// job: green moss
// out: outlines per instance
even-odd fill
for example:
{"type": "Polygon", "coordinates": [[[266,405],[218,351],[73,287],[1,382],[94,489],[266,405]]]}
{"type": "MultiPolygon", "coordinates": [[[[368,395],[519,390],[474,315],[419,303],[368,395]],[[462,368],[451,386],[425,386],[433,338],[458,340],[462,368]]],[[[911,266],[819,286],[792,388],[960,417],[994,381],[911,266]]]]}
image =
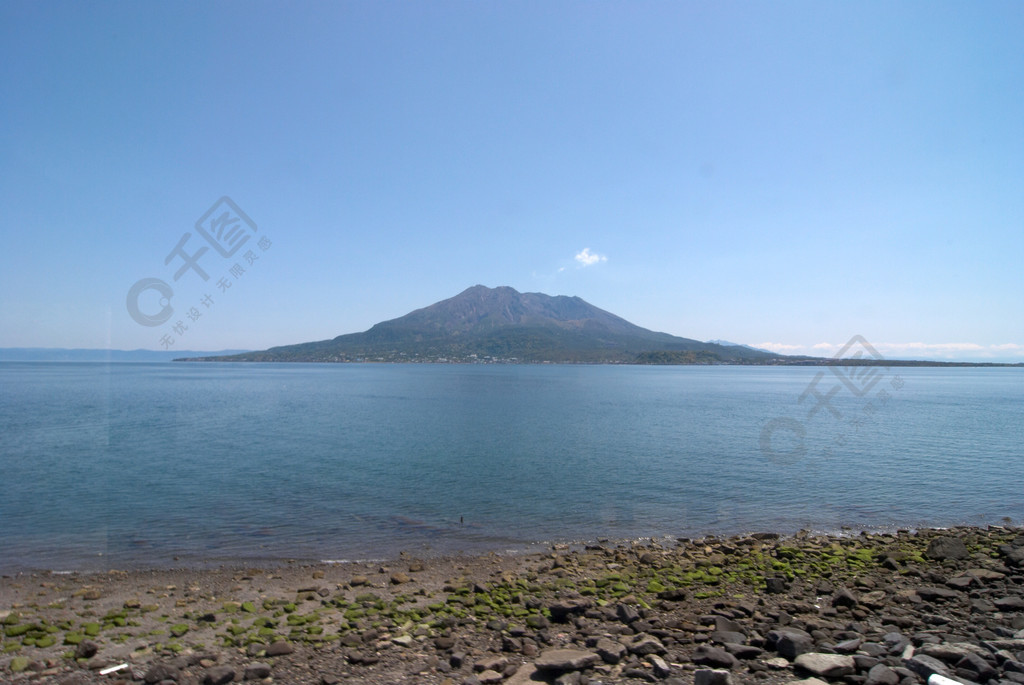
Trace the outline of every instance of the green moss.
{"type": "Polygon", "coordinates": [[[35,626],[31,624],[19,624],[17,625],[7,625],[4,632],[7,637],[18,637],[24,635],[34,628],[35,626]]]}
{"type": "Polygon", "coordinates": [[[175,637],[180,637],[186,634],[189,630],[189,626],[182,623],[171,625],[170,630],[171,635],[175,637]]]}
{"type": "Polygon", "coordinates": [[[84,639],[84,634],[79,632],[67,632],[64,637],[64,644],[71,645],[77,645],[81,643],[84,639]]]}
{"type": "Polygon", "coordinates": [[[83,631],[87,636],[94,637],[98,635],[101,631],[101,627],[99,623],[93,622],[88,622],[83,625],[83,631]]]}

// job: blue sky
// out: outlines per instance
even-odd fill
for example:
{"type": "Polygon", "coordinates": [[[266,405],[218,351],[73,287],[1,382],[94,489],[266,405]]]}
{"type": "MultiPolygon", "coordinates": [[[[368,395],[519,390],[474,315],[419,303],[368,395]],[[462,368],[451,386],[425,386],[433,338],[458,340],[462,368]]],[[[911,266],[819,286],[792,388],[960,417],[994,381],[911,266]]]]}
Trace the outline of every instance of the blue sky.
{"type": "MultiPolygon", "coordinates": [[[[1024,6],[1019,2],[542,2],[174,2],[7,2],[0,5],[0,347],[257,349],[359,331],[480,284],[579,297],[645,327],[697,339],[721,338],[788,352],[829,355],[858,333],[889,357],[1024,360],[1024,6]],[[256,225],[240,250],[225,258],[197,231],[196,222],[225,195],[256,225]],[[170,319],[144,327],[128,313],[127,294],[143,278],[162,279],[173,291],[170,319]],[[176,256],[164,263],[187,232],[184,248],[211,279],[205,281],[176,256]]],[[[138,305],[147,316],[160,313],[159,294],[145,289],[138,305]]]]}

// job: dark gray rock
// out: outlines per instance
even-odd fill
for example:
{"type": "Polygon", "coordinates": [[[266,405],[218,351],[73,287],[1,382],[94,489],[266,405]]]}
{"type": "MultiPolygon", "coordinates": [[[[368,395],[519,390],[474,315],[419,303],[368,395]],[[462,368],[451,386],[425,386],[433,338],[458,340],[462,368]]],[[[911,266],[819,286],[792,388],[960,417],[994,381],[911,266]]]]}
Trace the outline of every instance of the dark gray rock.
{"type": "Polygon", "coordinates": [[[233,681],[235,676],[235,672],[230,666],[216,666],[206,671],[203,677],[203,685],[225,685],[233,681]]]}
{"type": "Polygon", "coordinates": [[[969,675],[970,679],[981,682],[987,681],[998,676],[998,670],[987,661],[979,655],[974,653],[969,653],[962,658],[956,665],[957,672],[966,671],[969,675]]]}
{"type": "Polygon", "coordinates": [[[879,663],[874,666],[869,670],[865,681],[865,685],[897,685],[900,681],[900,676],[886,665],[879,663]]]}
{"type": "Polygon", "coordinates": [[[722,616],[715,616],[714,620],[716,632],[727,632],[745,634],[743,627],[739,622],[722,616]]]}
{"type": "Polygon", "coordinates": [[[294,647],[288,643],[283,641],[279,641],[273,643],[266,648],[266,656],[281,656],[291,654],[294,652],[294,647]]]}
{"type": "Polygon", "coordinates": [[[916,594],[923,600],[927,602],[947,601],[957,599],[963,596],[961,592],[949,588],[931,587],[920,587],[915,590],[916,594]]]}
{"type": "Polygon", "coordinates": [[[652,635],[640,634],[635,637],[633,642],[627,646],[628,651],[633,654],[640,656],[644,656],[652,654],[664,655],[667,651],[662,642],[652,635]]]}
{"type": "Polygon", "coordinates": [[[692,657],[693,663],[703,666],[707,666],[713,669],[733,669],[738,663],[737,658],[723,649],[701,645],[694,653],[692,657]]]}
{"type": "Polygon", "coordinates": [[[768,638],[769,644],[774,643],[776,652],[781,656],[791,661],[795,659],[798,655],[812,651],[814,647],[814,640],[807,632],[794,628],[785,628],[769,632],[768,638]]]}
{"type": "Polygon", "coordinates": [[[721,644],[726,644],[726,643],[743,645],[746,641],[746,635],[740,632],[722,631],[714,631],[709,636],[711,641],[721,644]]]}
{"type": "Polygon", "coordinates": [[[603,661],[610,664],[617,664],[627,653],[626,647],[619,642],[603,637],[596,642],[595,649],[603,661]]]}
{"type": "Polygon", "coordinates": [[[755,646],[730,643],[725,643],[723,648],[738,659],[743,660],[749,660],[759,658],[765,651],[755,646]]]}
{"type": "Polygon", "coordinates": [[[733,685],[732,675],[728,670],[708,669],[698,669],[694,674],[694,685],[733,685]]]}
{"type": "Polygon", "coordinates": [[[582,615],[586,610],[592,606],[591,602],[584,600],[563,600],[548,606],[553,621],[559,623],[564,623],[568,621],[575,615],[582,615]]]}
{"type": "Polygon", "coordinates": [[[651,663],[654,674],[657,678],[662,679],[667,678],[671,673],[671,669],[668,663],[659,656],[655,655],[648,656],[648,661],[651,663]]]}
{"type": "Polygon", "coordinates": [[[788,590],[788,585],[784,578],[774,577],[765,578],[767,594],[785,594],[788,590]]]}
{"type": "Polygon", "coordinates": [[[1013,596],[995,599],[993,603],[998,610],[1006,612],[1013,611],[1024,611],[1024,597],[1018,596],[1013,596]]]}
{"type": "Polygon", "coordinates": [[[852,654],[858,651],[862,643],[861,638],[855,638],[853,639],[845,640],[838,643],[834,646],[835,651],[841,654],[852,654]]]}
{"type": "Polygon", "coordinates": [[[795,666],[814,675],[826,678],[839,678],[855,673],[855,663],[852,656],[845,655],[818,653],[804,653],[796,657],[795,666]]]}
{"type": "Polygon", "coordinates": [[[862,654],[854,654],[853,656],[856,668],[859,672],[868,671],[876,665],[880,663],[880,659],[862,654]]]}
{"type": "Polygon", "coordinates": [[[152,666],[145,674],[144,680],[147,684],[152,685],[167,680],[176,682],[179,677],[179,670],[167,664],[159,663],[152,666]]]}
{"type": "Polygon", "coordinates": [[[629,624],[639,620],[640,616],[638,611],[635,607],[625,604],[618,604],[616,607],[616,616],[619,621],[629,624]]]}
{"type": "Polygon", "coordinates": [[[963,541],[958,538],[946,536],[939,536],[930,541],[926,550],[925,555],[929,558],[935,560],[945,560],[949,559],[954,560],[964,559],[968,557],[968,551],[963,541]]]}
{"type": "Polygon", "coordinates": [[[256,662],[246,666],[244,673],[244,680],[258,680],[271,676],[271,669],[269,665],[264,663],[256,662]]]}
{"type": "Polygon", "coordinates": [[[75,648],[75,659],[90,659],[97,654],[99,647],[96,643],[90,640],[84,640],[75,648]]]}
{"type": "Polygon", "coordinates": [[[541,671],[556,672],[574,671],[587,668],[598,662],[600,658],[597,653],[578,649],[567,648],[547,650],[540,655],[535,662],[535,666],[541,671]]]}
{"type": "Polygon", "coordinates": [[[943,662],[923,654],[919,654],[904,660],[905,667],[925,680],[927,680],[931,675],[936,674],[946,677],[951,677],[950,671],[943,662]]]}
{"type": "Polygon", "coordinates": [[[859,599],[853,592],[846,588],[841,588],[834,593],[832,600],[832,607],[854,607],[859,603],[859,599]]]}

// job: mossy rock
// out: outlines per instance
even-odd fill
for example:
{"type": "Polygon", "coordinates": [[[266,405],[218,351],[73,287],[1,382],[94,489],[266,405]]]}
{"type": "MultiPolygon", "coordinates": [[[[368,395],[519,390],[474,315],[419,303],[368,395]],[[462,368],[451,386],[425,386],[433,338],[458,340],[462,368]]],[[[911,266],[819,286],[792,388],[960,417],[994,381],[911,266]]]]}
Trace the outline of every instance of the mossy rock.
{"type": "Polygon", "coordinates": [[[172,636],[177,637],[181,637],[186,634],[189,630],[189,625],[179,623],[171,626],[169,630],[172,636]]]}
{"type": "Polygon", "coordinates": [[[34,645],[38,648],[47,648],[52,646],[56,644],[57,639],[52,633],[47,635],[36,639],[36,644],[34,645]]]}
{"type": "Polygon", "coordinates": [[[4,632],[7,637],[18,637],[26,634],[35,627],[33,624],[19,624],[15,625],[6,625],[4,632]]]}
{"type": "Polygon", "coordinates": [[[240,606],[241,610],[246,613],[256,613],[256,608],[254,603],[250,601],[243,601],[240,606]]]}
{"type": "Polygon", "coordinates": [[[25,671],[28,667],[30,660],[26,657],[21,657],[19,656],[12,659],[9,665],[10,671],[13,673],[20,673],[25,671]]]}
{"type": "Polygon", "coordinates": [[[78,645],[83,641],[85,637],[83,633],[79,632],[67,632],[64,637],[64,644],[69,645],[78,645]]]}

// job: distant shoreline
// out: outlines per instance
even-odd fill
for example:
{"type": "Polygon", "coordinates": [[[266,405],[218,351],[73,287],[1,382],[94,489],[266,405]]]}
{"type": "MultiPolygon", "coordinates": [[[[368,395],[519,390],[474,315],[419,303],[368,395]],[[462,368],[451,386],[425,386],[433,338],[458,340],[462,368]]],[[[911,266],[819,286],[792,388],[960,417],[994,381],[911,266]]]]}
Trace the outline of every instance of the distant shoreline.
{"type": "Polygon", "coordinates": [[[440,360],[340,360],[233,358],[220,356],[174,358],[174,362],[266,363],[285,364],[298,363],[321,364],[390,364],[519,365],[533,366],[541,365],[606,366],[756,366],[765,367],[788,366],[822,366],[911,367],[1024,368],[1024,362],[981,362],[914,360],[840,359],[822,358],[783,358],[773,361],[727,362],[687,362],[601,361],[590,362],[582,361],[511,361],[507,360],[485,361],[448,359],[440,360]]]}

